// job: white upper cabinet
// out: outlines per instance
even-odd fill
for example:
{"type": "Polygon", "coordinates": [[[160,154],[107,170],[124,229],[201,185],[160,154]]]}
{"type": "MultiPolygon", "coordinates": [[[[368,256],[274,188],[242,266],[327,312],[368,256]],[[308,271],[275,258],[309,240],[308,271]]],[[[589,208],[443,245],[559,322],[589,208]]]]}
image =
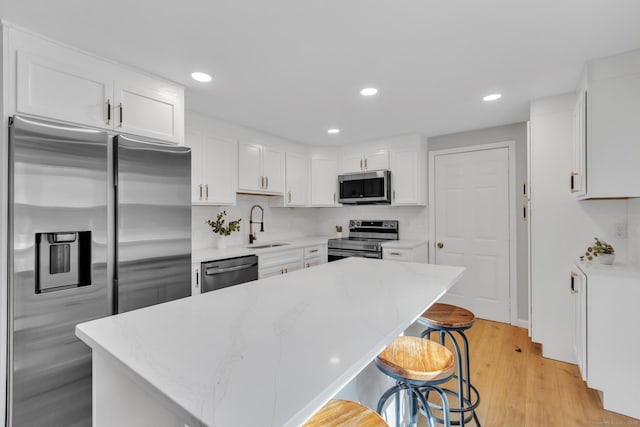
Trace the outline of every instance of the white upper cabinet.
{"type": "Polygon", "coordinates": [[[181,141],[184,131],[183,127],[184,119],[184,103],[183,88],[172,84],[137,73],[123,70],[119,72],[115,84],[113,109],[114,121],[114,129],[118,132],[128,133],[177,143],[181,141]]]}
{"type": "Polygon", "coordinates": [[[192,205],[234,205],[236,201],[236,181],[235,183],[237,146],[236,141],[216,136],[187,132],[185,136],[185,143],[192,148],[192,205]]]}
{"type": "Polygon", "coordinates": [[[113,123],[109,121],[109,104],[112,104],[113,84],[112,76],[107,75],[104,68],[91,66],[76,54],[61,56],[54,59],[24,51],[17,51],[17,87],[16,112],[57,119],[69,122],[106,129],[113,129],[113,123]]]}
{"type": "Polygon", "coordinates": [[[11,28],[10,46],[11,60],[16,62],[10,67],[10,80],[15,83],[15,112],[94,127],[181,144],[184,136],[184,91],[182,87],[152,76],[137,72],[35,35],[11,28]]]}
{"type": "Polygon", "coordinates": [[[283,153],[270,147],[258,144],[242,141],[238,143],[238,191],[262,194],[282,194],[283,190],[283,153]]]}
{"type": "MultiPolygon", "coordinates": [[[[342,156],[342,173],[361,172],[368,171],[389,169],[389,151],[385,149],[373,150],[361,149],[363,150],[352,151],[349,146],[348,151],[342,156]]],[[[360,144],[357,148],[361,148],[360,144]]]]}
{"type": "Polygon", "coordinates": [[[427,186],[426,167],[426,150],[419,143],[415,148],[411,149],[391,151],[391,167],[392,205],[426,205],[426,190],[427,186]]]}
{"type": "Polygon", "coordinates": [[[336,158],[327,156],[313,156],[311,160],[311,206],[329,206],[327,207],[339,206],[338,201],[338,162],[336,158]]]}
{"type": "Polygon", "coordinates": [[[286,152],[286,181],[285,206],[306,206],[309,202],[309,161],[307,157],[296,153],[286,152]]]}
{"type": "Polygon", "coordinates": [[[637,166],[637,161],[640,157],[640,82],[640,49],[626,53],[591,61],[587,65],[579,87],[575,115],[575,123],[574,170],[570,171],[570,188],[579,198],[621,198],[640,197],[640,170],[637,166]]]}

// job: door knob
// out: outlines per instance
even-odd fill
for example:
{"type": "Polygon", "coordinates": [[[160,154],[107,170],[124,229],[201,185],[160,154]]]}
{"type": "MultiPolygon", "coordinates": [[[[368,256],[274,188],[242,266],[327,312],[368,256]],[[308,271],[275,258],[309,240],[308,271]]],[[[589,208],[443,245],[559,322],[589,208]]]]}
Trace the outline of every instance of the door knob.
{"type": "Polygon", "coordinates": [[[438,248],[442,249],[444,246],[445,245],[441,242],[438,242],[437,245],[438,248]]]}

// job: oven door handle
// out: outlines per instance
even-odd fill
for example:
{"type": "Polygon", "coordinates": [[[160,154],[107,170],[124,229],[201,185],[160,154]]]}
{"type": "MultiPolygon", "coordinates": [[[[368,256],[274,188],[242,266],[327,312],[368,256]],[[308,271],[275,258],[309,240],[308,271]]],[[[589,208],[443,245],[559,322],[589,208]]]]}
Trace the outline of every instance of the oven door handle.
{"type": "Polygon", "coordinates": [[[209,276],[228,272],[236,271],[244,269],[250,268],[256,265],[255,263],[252,263],[248,264],[244,264],[236,266],[231,267],[223,268],[218,267],[206,268],[205,273],[205,275],[209,276]]]}
{"type": "Polygon", "coordinates": [[[328,249],[328,255],[331,256],[355,257],[371,258],[380,259],[381,257],[379,253],[364,252],[358,251],[346,251],[342,250],[328,249]]]}

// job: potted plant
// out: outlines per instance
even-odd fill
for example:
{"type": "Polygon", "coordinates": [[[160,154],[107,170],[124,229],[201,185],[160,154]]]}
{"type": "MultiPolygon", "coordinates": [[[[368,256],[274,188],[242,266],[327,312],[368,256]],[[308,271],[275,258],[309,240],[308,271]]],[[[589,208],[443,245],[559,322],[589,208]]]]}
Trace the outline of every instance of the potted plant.
{"type": "Polygon", "coordinates": [[[598,239],[600,238],[595,237],[595,245],[588,247],[584,255],[580,256],[580,260],[582,261],[586,260],[591,261],[596,257],[601,264],[609,265],[613,264],[615,256],[615,250],[612,245],[609,244],[603,240],[598,239]]]}
{"type": "Polygon", "coordinates": [[[339,225],[336,225],[336,237],[338,238],[342,238],[342,231],[343,227],[339,225]]]}
{"type": "Polygon", "coordinates": [[[220,236],[217,242],[217,247],[221,249],[226,247],[226,237],[230,235],[233,231],[240,231],[240,225],[241,219],[231,221],[226,224],[224,218],[227,214],[226,211],[222,211],[217,215],[215,220],[206,220],[207,224],[211,227],[212,232],[220,236]]]}

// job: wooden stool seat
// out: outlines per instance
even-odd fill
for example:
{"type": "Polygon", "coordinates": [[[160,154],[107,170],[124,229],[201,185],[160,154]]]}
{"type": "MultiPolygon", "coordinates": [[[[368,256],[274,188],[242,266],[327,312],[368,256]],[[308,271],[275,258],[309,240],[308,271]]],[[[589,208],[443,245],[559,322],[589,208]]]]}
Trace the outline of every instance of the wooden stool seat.
{"type": "Polygon", "coordinates": [[[384,420],[374,411],[364,406],[354,402],[336,399],[332,399],[327,403],[310,419],[301,427],[388,427],[384,420]]]}
{"type": "Polygon", "coordinates": [[[421,315],[421,319],[429,322],[434,325],[447,328],[452,328],[456,329],[461,328],[470,328],[473,324],[475,320],[475,315],[470,311],[461,307],[440,303],[435,303],[421,315]]]}
{"type": "Polygon", "coordinates": [[[377,356],[377,364],[382,368],[400,377],[415,381],[429,382],[438,381],[450,377],[455,372],[455,361],[453,353],[445,347],[435,342],[417,337],[407,336],[399,336],[377,356]]]}

